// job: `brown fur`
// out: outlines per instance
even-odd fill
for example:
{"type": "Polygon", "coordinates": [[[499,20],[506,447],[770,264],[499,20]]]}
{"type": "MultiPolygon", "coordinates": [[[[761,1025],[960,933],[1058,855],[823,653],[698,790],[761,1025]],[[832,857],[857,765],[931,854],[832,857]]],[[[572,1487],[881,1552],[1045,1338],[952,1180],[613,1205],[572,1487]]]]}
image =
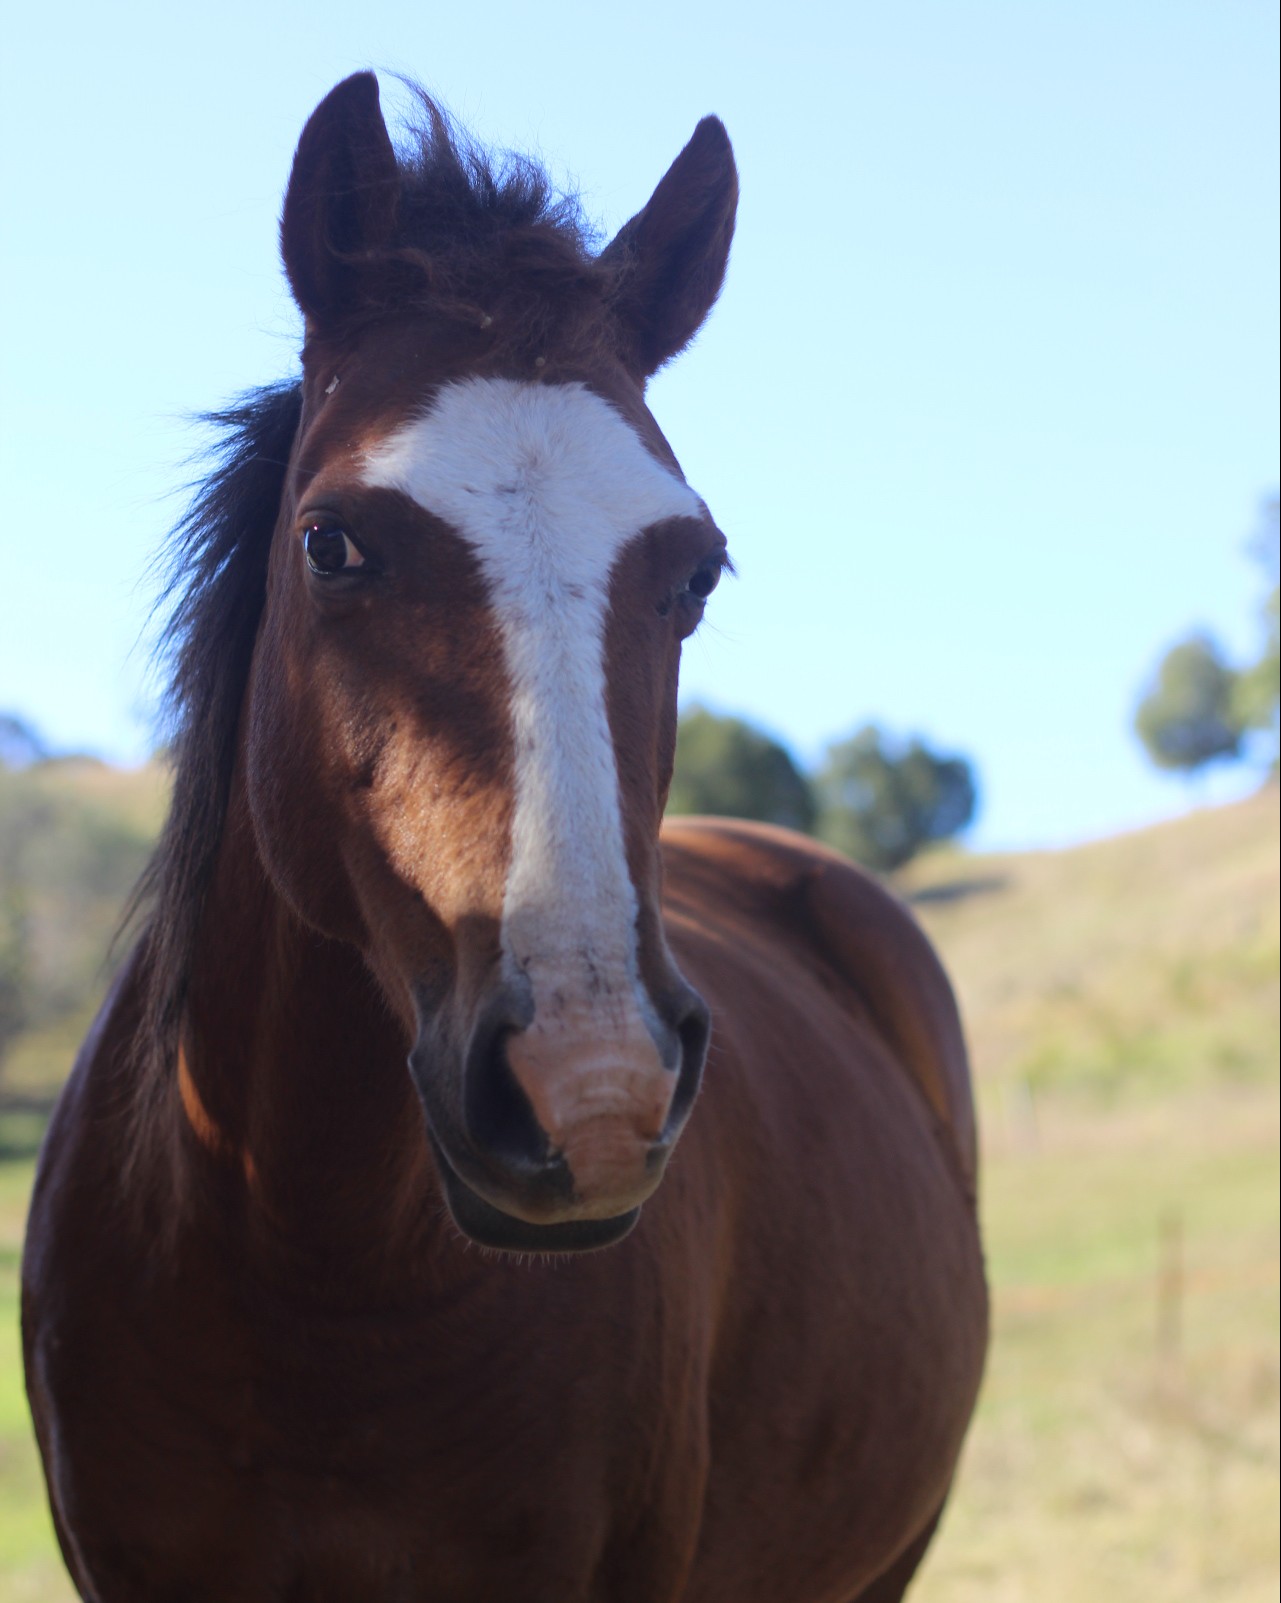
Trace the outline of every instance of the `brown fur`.
{"type": "Polygon", "coordinates": [[[22,1271],[28,1388],[60,1541],[81,1595],[94,1600],[487,1603],[893,1603],[909,1582],[950,1483],[983,1365],[987,1310],[976,1221],[974,1122],[959,1023],[946,979],[918,928],[892,898],[836,856],[784,831],[703,819],[658,828],[671,772],[680,645],[702,613],[684,580],[724,550],[710,519],[657,524],[626,548],[611,578],[605,659],[643,980],[683,1064],[652,1186],[686,1117],[680,1144],[630,1236],[605,1250],[544,1257],[537,1250],[589,1245],[611,1218],[576,1210],[576,1176],[524,1196],[508,1146],[537,1137],[537,1114],[507,1093],[470,1124],[468,1048],[496,1003],[514,763],[507,677],[479,568],[458,535],[397,495],[359,487],[359,447],[463,373],[580,381],[617,407],[659,459],[676,466],[642,399],[646,376],[691,337],[721,286],[737,185],[723,129],[706,121],[645,208],[599,259],[527,167],[505,192],[476,154],[460,152],[432,107],[422,161],[397,170],[367,74],[334,90],[304,132],[284,214],[284,259],[310,324],[301,387],[267,394],[232,416],[237,442],[184,531],[192,572],[175,621],[178,767],[174,809],[150,880],[155,910],[81,1052],[51,1125],[39,1168],[22,1271]],[[379,556],[379,579],[332,588],[306,579],[298,523],[312,506],[327,506],[379,556]],[[512,1199],[512,1252],[476,1248],[454,1223],[443,1179],[461,1154],[480,1184],[512,1199]],[[715,1023],[693,1114],[706,1003],[715,1023]]]}

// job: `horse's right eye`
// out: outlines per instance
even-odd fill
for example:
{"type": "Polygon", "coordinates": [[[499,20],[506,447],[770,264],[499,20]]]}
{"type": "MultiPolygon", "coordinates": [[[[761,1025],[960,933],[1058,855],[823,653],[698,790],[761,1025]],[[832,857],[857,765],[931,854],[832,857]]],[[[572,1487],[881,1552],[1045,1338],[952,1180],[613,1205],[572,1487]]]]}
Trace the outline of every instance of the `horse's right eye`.
{"type": "Polygon", "coordinates": [[[323,577],[354,571],[367,565],[366,559],[347,533],[340,526],[316,523],[306,529],[303,540],[307,563],[312,572],[323,577]]]}
{"type": "Polygon", "coordinates": [[[716,588],[720,580],[723,565],[719,559],[714,562],[708,562],[695,571],[688,582],[687,591],[698,600],[706,600],[716,588]]]}

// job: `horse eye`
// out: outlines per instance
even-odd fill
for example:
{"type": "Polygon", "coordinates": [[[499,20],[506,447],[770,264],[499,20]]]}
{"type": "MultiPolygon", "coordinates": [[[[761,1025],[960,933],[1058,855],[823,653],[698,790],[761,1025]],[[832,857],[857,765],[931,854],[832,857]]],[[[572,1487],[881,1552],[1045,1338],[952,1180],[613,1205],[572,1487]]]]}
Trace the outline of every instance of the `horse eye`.
{"type": "Polygon", "coordinates": [[[687,585],[688,592],[700,600],[704,600],[715,590],[721,577],[722,567],[720,562],[706,564],[695,571],[687,585]]]}
{"type": "Polygon", "coordinates": [[[322,576],[329,576],[362,568],[366,565],[365,558],[343,529],[337,526],[315,523],[305,531],[303,543],[308,565],[312,572],[322,576]]]}

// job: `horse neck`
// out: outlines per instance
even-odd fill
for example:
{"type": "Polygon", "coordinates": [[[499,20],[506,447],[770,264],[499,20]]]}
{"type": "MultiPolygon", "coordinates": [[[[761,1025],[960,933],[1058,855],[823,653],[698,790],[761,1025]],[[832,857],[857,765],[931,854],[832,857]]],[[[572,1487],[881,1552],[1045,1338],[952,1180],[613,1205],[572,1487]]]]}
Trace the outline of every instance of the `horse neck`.
{"type": "Polygon", "coordinates": [[[406,1066],[408,1047],[357,950],[306,928],[276,892],[259,858],[243,792],[237,784],[204,911],[190,981],[177,1083],[184,1117],[196,1139],[195,1166],[220,1167],[245,1189],[247,1229],[273,1254],[324,1277],[338,1274],[355,1284],[363,1269],[374,1275],[405,1255],[419,1262],[437,1256],[423,1236],[441,1233],[444,1208],[427,1147],[423,1115],[406,1066]]]}

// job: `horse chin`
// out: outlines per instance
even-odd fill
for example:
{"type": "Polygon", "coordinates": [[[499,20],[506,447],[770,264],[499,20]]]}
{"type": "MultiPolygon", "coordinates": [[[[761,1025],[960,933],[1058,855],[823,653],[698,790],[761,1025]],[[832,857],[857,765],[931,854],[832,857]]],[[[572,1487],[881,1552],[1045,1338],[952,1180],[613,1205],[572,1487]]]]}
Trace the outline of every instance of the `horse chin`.
{"type": "Polygon", "coordinates": [[[550,1224],[531,1223],[503,1211],[474,1191],[454,1170],[436,1140],[432,1142],[450,1213],[455,1225],[467,1238],[482,1246],[508,1252],[558,1254],[587,1252],[610,1246],[628,1235],[640,1217],[639,1205],[612,1218],[575,1220],[550,1224]]]}
{"type": "Polygon", "coordinates": [[[454,1223],[466,1237],[482,1246],[517,1253],[581,1253],[610,1246],[630,1233],[642,1211],[638,1206],[615,1218],[572,1221],[546,1225],[533,1224],[505,1213],[483,1199],[454,1174],[445,1176],[446,1197],[454,1223]]]}

